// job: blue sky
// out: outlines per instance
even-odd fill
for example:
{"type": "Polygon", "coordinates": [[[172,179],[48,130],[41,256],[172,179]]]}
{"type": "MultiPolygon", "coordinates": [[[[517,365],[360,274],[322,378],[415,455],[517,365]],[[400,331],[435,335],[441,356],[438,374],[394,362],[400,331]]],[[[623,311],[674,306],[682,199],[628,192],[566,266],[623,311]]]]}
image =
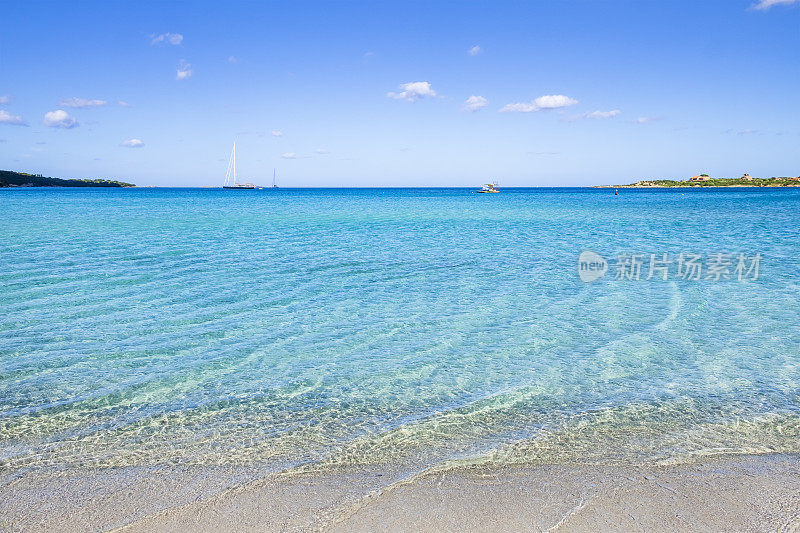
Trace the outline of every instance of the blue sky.
{"type": "Polygon", "coordinates": [[[221,186],[233,140],[237,142],[239,178],[269,185],[275,167],[282,186],[476,186],[493,177],[506,186],[563,186],[629,182],[644,178],[687,177],[703,171],[715,176],[800,175],[800,0],[638,1],[564,1],[538,2],[66,2],[3,2],[0,38],[0,168],[34,172],[57,177],[110,177],[145,185],[221,186]]]}

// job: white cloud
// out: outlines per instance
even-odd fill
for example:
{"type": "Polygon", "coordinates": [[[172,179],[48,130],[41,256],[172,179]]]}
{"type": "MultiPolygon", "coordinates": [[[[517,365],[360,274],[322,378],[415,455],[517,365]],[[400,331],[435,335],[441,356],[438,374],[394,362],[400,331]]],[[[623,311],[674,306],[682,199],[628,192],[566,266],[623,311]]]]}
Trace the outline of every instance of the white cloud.
{"type": "Polygon", "coordinates": [[[228,57],[227,61],[230,63],[236,63],[239,61],[232,55],[228,57]]]}
{"type": "Polygon", "coordinates": [[[322,149],[316,149],[315,152],[316,153],[320,155],[326,155],[332,153],[328,150],[322,149]]]}
{"type": "Polygon", "coordinates": [[[128,102],[120,100],[119,102],[118,100],[118,105],[122,107],[129,107],[132,105],[128,103],[128,102]]]}
{"type": "Polygon", "coordinates": [[[152,38],[151,44],[168,43],[172,45],[180,45],[183,39],[183,35],[176,33],[166,33],[156,36],[151,36],[152,38]]]}
{"type": "Polygon", "coordinates": [[[124,147],[133,148],[140,148],[144,146],[144,142],[142,140],[135,138],[121,142],[123,143],[119,144],[124,147]]]}
{"type": "Polygon", "coordinates": [[[278,130],[272,130],[270,134],[275,137],[279,137],[283,136],[283,132],[278,130]]]}
{"type": "Polygon", "coordinates": [[[516,103],[512,104],[508,104],[499,110],[499,112],[518,112],[525,113],[532,112],[541,110],[535,104],[531,103],[516,103]]]}
{"type": "Polygon", "coordinates": [[[73,98],[61,99],[58,104],[61,106],[73,108],[84,108],[104,106],[108,104],[105,100],[95,99],[89,99],[79,98],[71,97],[73,98]]]}
{"type": "Polygon", "coordinates": [[[23,120],[21,116],[17,115],[12,115],[4,110],[0,110],[0,124],[16,125],[21,126],[27,126],[28,124],[23,120]]]}
{"type": "Polygon", "coordinates": [[[604,111],[600,111],[598,110],[582,115],[582,118],[591,119],[607,119],[616,117],[620,115],[622,111],[614,109],[616,110],[604,111]]]}
{"type": "Polygon", "coordinates": [[[471,56],[475,56],[482,52],[482,50],[480,46],[476,45],[474,46],[468,50],[468,54],[471,56]]]}
{"type": "Polygon", "coordinates": [[[541,109],[553,109],[571,106],[577,104],[579,101],[563,95],[546,95],[535,99],[533,103],[541,109]]]}
{"type": "Polygon", "coordinates": [[[431,87],[429,82],[421,81],[423,82],[413,82],[402,84],[398,87],[403,90],[399,93],[391,92],[387,93],[388,97],[412,102],[425,97],[436,97],[436,92],[431,87]]]}
{"type": "Polygon", "coordinates": [[[296,153],[288,152],[281,155],[281,158],[286,159],[297,159],[296,153]]]}
{"type": "Polygon", "coordinates": [[[12,97],[9,95],[0,95],[0,105],[9,103],[12,101],[12,97]]]}
{"type": "Polygon", "coordinates": [[[488,100],[481,96],[471,95],[465,102],[464,109],[473,112],[480,110],[488,105],[488,100]]]}
{"type": "Polygon", "coordinates": [[[183,80],[187,79],[192,76],[192,72],[191,65],[183,60],[182,59],[177,69],[176,78],[178,80],[183,80]]]}
{"type": "Polygon", "coordinates": [[[753,4],[752,8],[758,10],[765,10],[777,5],[789,5],[794,4],[800,2],[800,0],[758,0],[757,4],[753,4]]]}
{"type": "Polygon", "coordinates": [[[44,120],[43,122],[45,126],[56,128],[70,129],[78,126],[78,122],[66,112],[62,110],[54,110],[56,111],[47,112],[44,116],[44,120]]]}
{"type": "Polygon", "coordinates": [[[531,102],[527,102],[508,104],[499,110],[502,112],[521,112],[526,113],[549,109],[553,109],[562,108],[574,105],[579,101],[563,95],[545,95],[535,99],[531,102]]]}
{"type": "Polygon", "coordinates": [[[653,117],[641,116],[633,120],[634,123],[639,124],[645,124],[654,122],[660,120],[660,118],[658,117],[653,117]]]}

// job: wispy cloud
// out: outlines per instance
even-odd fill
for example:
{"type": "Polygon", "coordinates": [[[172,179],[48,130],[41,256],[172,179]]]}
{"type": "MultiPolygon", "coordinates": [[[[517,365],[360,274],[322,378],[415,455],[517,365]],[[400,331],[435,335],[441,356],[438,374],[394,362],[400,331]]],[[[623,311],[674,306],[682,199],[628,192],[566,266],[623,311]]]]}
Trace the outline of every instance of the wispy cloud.
{"type": "Polygon", "coordinates": [[[156,36],[152,35],[151,45],[160,44],[165,43],[173,45],[180,45],[183,39],[183,35],[178,33],[166,33],[156,36]]]}
{"type": "Polygon", "coordinates": [[[283,132],[278,130],[274,130],[270,132],[270,135],[275,137],[279,137],[283,136],[283,132]]]}
{"type": "Polygon", "coordinates": [[[281,154],[281,158],[286,159],[297,159],[297,155],[295,153],[291,152],[289,152],[281,154]]]}
{"type": "Polygon", "coordinates": [[[748,135],[755,134],[759,133],[759,131],[755,129],[744,129],[737,132],[737,134],[741,136],[744,135],[748,135]]]}
{"type": "Polygon", "coordinates": [[[779,5],[789,5],[797,3],[800,3],[800,0],[758,0],[757,3],[752,5],[752,9],[759,10],[766,10],[772,7],[779,5]]]}
{"type": "Polygon", "coordinates": [[[230,63],[236,63],[238,62],[237,58],[231,55],[232,56],[229,56],[227,60],[229,64],[230,63]]]}
{"type": "Polygon", "coordinates": [[[117,102],[119,106],[124,107],[129,107],[132,105],[127,102],[121,100],[117,102]]]}
{"type": "Polygon", "coordinates": [[[176,78],[178,80],[183,80],[187,79],[192,76],[193,72],[191,68],[191,65],[183,60],[181,60],[177,69],[176,78]]]}
{"type": "Polygon", "coordinates": [[[582,115],[581,118],[598,120],[605,119],[613,118],[619,116],[621,113],[621,111],[617,109],[613,110],[607,111],[602,111],[598,110],[582,115]]]}
{"type": "Polygon", "coordinates": [[[475,45],[468,50],[468,54],[471,56],[475,56],[481,53],[483,48],[479,47],[481,46],[475,45]]]}
{"type": "Polygon", "coordinates": [[[403,90],[399,93],[391,92],[387,93],[388,97],[412,102],[427,97],[435,97],[436,93],[432,88],[429,82],[422,81],[420,82],[413,82],[402,84],[398,87],[403,90]]]}
{"type": "Polygon", "coordinates": [[[12,115],[4,110],[0,110],[0,124],[14,125],[21,126],[26,126],[28,125],[26,121],[24,121],[22,117],[18,115],[12,115]]]}
{"type": "Polygon", "coordinates": [[[633,120],[632,122],[636,124],[646,124],[662,120],[661,117],[656,117],[640,116],[633,120]]]}
{"type": "Polygon", "coordinates": [[[107,101],[98,99],[89,99],[72,97],[72,98],[61,99],[59,102],[59,106],[74,108],[86,108],[103,106],[107,105],[107,101]]]}
{"type": "Polygon", "coordinates": [[[517,112],[528,113],[543,110],[563,108],[577,104],[578,101],[564,95],[545,95],[535,99],[530,102],[525,102],[509,104],[500,109],[500,112],[517,112]]]}
{"type": "Polygon", "coordinates": [[[78,126],[77,120],[69,115],[68,113],[62,110],[54,110],[56,111],[47,112],[44,116],[43,124],[46,126],[54,128],[71,129],[78,126]]]}
{"type": "Polygon", "coordinates": [[[329,150],[323,149],[316,149],[315,152],[316,153],[320,155],[327,155],[331,153],[329,150]]]}
{"type": "Polygon", "coordinates": [[[10,95],[0,95],[0,105],[11,103],[13,99],[10,95]]]}
{"type": "Polygon", "coordinates": [[[531,155],[557,155],[561,152],[555,151],[528,151],[527,153],[531,155]]]}
{"type": "Polygon", "coordinates": [[[137,138],[127,140],[123,141],[120,145],[121,146],[129,148],[139,148],[144,147],[144,142],[141,140],[137,138]]]}
{"type": "Polygon", "coordinates": [[[488,100],[482,96],[472,95],[465,101],[464,108],[465,110],[473,112],[480,110],[488,105],[488,100]]]}

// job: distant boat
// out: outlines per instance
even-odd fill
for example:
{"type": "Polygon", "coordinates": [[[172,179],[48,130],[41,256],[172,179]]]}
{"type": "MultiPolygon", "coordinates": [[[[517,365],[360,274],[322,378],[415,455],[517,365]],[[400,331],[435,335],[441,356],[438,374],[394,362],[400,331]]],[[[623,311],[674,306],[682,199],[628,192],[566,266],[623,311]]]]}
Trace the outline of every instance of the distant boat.
{"type": "Polygon", "coordinates": [[[491,182],[483,186],[480,190],[476,191],[478,193],[499,193],[498,184],[495,182],[491,182]]]}
{"type": "Polygon", "coordinates": [[[276,169],[274,169],[273,172],[273,179],[272,188],[278,188],[276,180],[276,169]]]}
{"type": "Polygon", "coordinates": [[[223,186],[224,189],[256,189],[255,185],[251,183],[243,183],[241,184],[237,182],[235,156],[236,158],[235,149],[235,141],[234,143],[230,159],[223,186]]]}

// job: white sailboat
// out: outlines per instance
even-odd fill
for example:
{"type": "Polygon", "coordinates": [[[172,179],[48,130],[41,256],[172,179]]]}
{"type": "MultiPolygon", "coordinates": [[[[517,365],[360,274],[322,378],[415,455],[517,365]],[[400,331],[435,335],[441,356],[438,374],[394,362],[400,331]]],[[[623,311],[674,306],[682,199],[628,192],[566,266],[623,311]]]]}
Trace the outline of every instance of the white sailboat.
{"type": "Polygon", "coordinates": [[[273,172],[273,179],[272,188],[278,188],[276,180],[276,169],[274,169],[273,172]]]}
{"type": "Polygon", "coordinates": [[[235,141],[233,147],[229,161],[228,170],[227,168],[225,179],[223,186],[224,189],[256,189],[255,185],[251,183],[245,183],[241,184],[237,182],[236,169],[236,163],[235,159],[236,155],[235,148],[235,141]]]}

